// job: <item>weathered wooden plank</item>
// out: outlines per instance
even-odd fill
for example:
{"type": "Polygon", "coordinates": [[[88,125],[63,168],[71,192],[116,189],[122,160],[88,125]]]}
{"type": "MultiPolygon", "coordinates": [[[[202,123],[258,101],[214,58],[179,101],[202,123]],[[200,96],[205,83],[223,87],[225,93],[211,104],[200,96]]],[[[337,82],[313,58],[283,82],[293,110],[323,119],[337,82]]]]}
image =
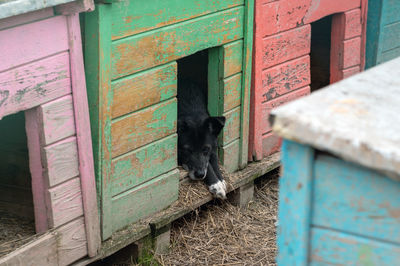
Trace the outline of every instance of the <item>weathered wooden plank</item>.
{"type": "Polygon", "coordinates": [[[36,238],[32,241],[20,248],[8,254],[0,259],[0,266],[34,266],[38,265],[49,266],[57,265],[58,254],[57,251],[57,234],[54,232],[50,232],[36,238]]]}
{"type": "Polygon", "coordinates": [[[265,68],[299,57],[310,53],[311,37],[311,25],[306,25],[279,34],[268,37],[263,40],[262,47],[262,67],[265,68]]]}
{"type": "Polygon", "coordinates": [[[177,167],[177,137],[175,134],[171,136],[145,146],[132,152],[113,160],[112,165],[112,194],[113,196],[143,183],[153,178],[171,170],[177,167]]]}
{"type": "Polygon", "coordinates": [[[303,88],[296,90],[284,95],[272,100],[265,102],[262,104],[261,113],[262,118],[261,122],[262,128],[262,133],[266,133],[271,131],[271,127],[269,123],[269,116],[272,109],[277,108],[277,107],[294,100],[307,95],[310,94],[310,87],[308,86],[303,88]]]}
{"type": "Polygon", "coordinates": [[[326,16],[337,13],[341,13],[345,11],[357,8],[361,6],[361,1],[357,0],[350,1],[346,0],[338,0],[334,1],[328,0],[311,0],[310,6],[314,8],[309,8],[306,14],[303,19],[303,23],[311,23],[320,19],[326,16]]]}
{"type": "Polygon", "coordinates": [[[391,50],[381,53],[377,56],[377,60],[376,63],[379,64],[383,62],[385,62],[393,59],[400,56],[400,46],[399,48],[395,48],[391,50]]]}
{"type": "Polygon", "coordinates": [[[284,166],[279,182],[280,191],[279,192],[279,209],[278,218],[279,224],[277,230],[277,243],[279,248],[279,252],[277,258],[277,264],[282,265],[307,265],[308,259],[308,250],[310,223],[311,218],[310,215],[311,207],[313,166],[314,150],[308,146],[303,145],[285,140],[282,147],[282,162],[284,166]]]}
{"type": "Polygon", "coordinates": [[[94,161],[96,180],[96,184],[101,214],[100,213],[102,228],[101,232],[103,240],[111,236],[111,195],[110,191],[111,187],[108,183],[111,178],[112,142],[111,129],[112,90],[111,85],[111,29],[112,19],[111,15],[112,5],[108,4],[98,4],[93,12],[89,12],[85,13],[85,42],[85,46],[90,47],[85,50],[85,66],[87,81],[87,87],[90,115],[94,161]]]}
{"type": "Polygon", "coordinates": [[[243,61],[242,63],[243,55],[243,40],[239,40],[234,42],[227,44],[223,46],[223,77],[229,77],[242,71],[242,67],[243,61]]]}
{"type": "Polygon", "coordinates": [[[28,144],[29,160],[29,166],[31,174],[32,188],[32,193],[33,201],[35,202],[34,207],[35,227],[36,233],[43,233],[48,229],[47,212],[45,198],[45,186],[44,175],[43,170],[44,168],[41,156],[40,131],[41,122],[40,121],[39,108],[35,108],[25,111],[25,125],[27,137],[28,144]]]}
{"type": "Polygon", "coordinates": [[[240,139],[238,139],[234,141],[225,146],[222,147],[219,151],[219,158],[223,166],[227,173],[232,173],[239,169],[239,143],[240,139]]]}
{"type": "Polygon", "coordinates": [[[282,143],[282,138],[281,138],[272,132],[268,132],[270,133],[263,134],[261,138],[262,142],[262,155],[263,157],[268,156],[280,150],[282,143]]]}
{"type": "Polygon", "coordinates": [[[400,46],[400,21],[397,22],[383,27],[382,31],[382,35],[381,39],[382,43],[382,52],[390,50],[395,48],[399,48],[400,46]]]}
{"type": "Polygon", "coordinates": [[[360,66],[354,66],[356,67],[352,67],[341,71],[342,75],[341,79],[347,78],[351,76],[360,72],[360,66]]]}
{"type": "Polygon", "coordinates": [[[310,56],[306,54],[306,56],[299,58],[266,70],[262,72],[262,79],[263,101],[268,101],[290,92],[299,88],[309,85],[311,81],[310,72],[310,56]]]}
{"type": "Polygon", "coordinates": [[[229,143],[238,138],[239,138],[240,134],[240,122],[241,116],[240,111],[240,107],[237,107],[232,110],[225,113],[223,114],[226,118],[226,120],[225,125],[223,130],[223,134],[221,134],[222,140],[222,145],[225,145],[229,143]]]}
{"type": "MultiPolygon", "coordinates": [[[[88,247],[88,256],[92,257],[97,254],[101,244],[100,228],[99,221],[94,169],[92,143],[89,114],[88,101],[86,90],[82,49],[81,36],[78,12],[69,15],[67,19],[70,48],[71,86],[72,85],[74,111],[78,150],[79,165],[80,179],[82,191],[82,197],[86,232],[88,247]]],[[[93,2],[89,0],[82,0],[80,3],[82,8],[90,8],[93,2]]]]}
{"type": "Polygon", "coordinates": [[[189,55],[201,50],[220,45],[239,39],[243,37],[243,6],[205,16],[177,24],[170,27],[160,29],[117,41],[112,44],[112,76],[114,79],[124,76],[189,55]]]}
{"type": "Polygon", "coordinates": [[[19,25],[25,24],[31,22],[45,19],[54,16],[54,13],[53,8],[46,8],[44,9],[38,10],[36,11],[7,18],[8,19],[0,19],[0,30],[13,27],[19,25]]]}
{"type": "Polygon", "coordinates": [[[65,16],[58,16],[47,19],[0,31],[0,49],[5,52],[5,53],[0,62],[0,72],[47,56],[68,50],[67,28],[65,16]],[[14,41],[18,39],[18,43],[14,41]]]}
{"type": "Polygon", "coordinates": [[[371,239],[361,237],[341,232],[337,232],[318,228],[312,228],[311,233],[310,265],[391,265],[396,264],[400,259],[400,246],[388,243],[376,241],[371,239]]]}
{"type": "Polygon", "coordinates": [[[242,79],[241,104],[241,115],[240,132],[239,155],[239,168],[243,168],[247,165],[248,159],[248,149],[249,131],[250,109],[251,82],[252,68],[253,44],[253,40],[254,10],[254,0],[249,0],[245,2],[245,3],[244,30],[244,42],[243,49],[242,70],[243,74],[242,79]]]}
{"type": "Polygon", "coordinates": [[[173,63],[149,70],[117,81],[112,83],[113,96],[112,115],[113,118],[132,112],[170,98],[176,96],[177,92],[177,66],[175,61],[173,63]]]}
{"type": "Polygon", "coordinates": [[[242,75],[243,74],[239,73],[223,80],[223,84],[224,96],[223,100],[224,110],[222,111],[226,112],[240,105],[241,99],[241,91],[242,75]]]}
{"type": "Polygon", "coordinates": [[[46,170],[45,172],[46,180],[47,184],[51,187],[56,185],[71,178],[79,175],[79,167],[76,137],[71,137],[64,140],[55,143],[44,148],[44,153],[42,157],[44,166],[46,170]]]}
{"type": "Polygon", "coordinates": [[[113,122],[111,127],[112,141],[112,156],[115,157],[128,152],[156,140],[176,132],[177,110],[177,100],[175,98],[165,102],[152,106],[117,120],[113,122]]]}
{"type": "Polygon", "coordinates": [[[144,3],[125,1],[113,4],[112,15],[113,19],[112,24],[112,38],[113,40],[125,37],[153,29],[169,25],[215,12],[231,8],[236,6],[243,5],[244,0],[203,1],[199,0],[192,1],[180,0],[165,1],[163,0],[157,0],[150,3],[144,3]]]}
{"type": "Polygon", "coordinates": [[[315,185],[313,205],[313,214],[312,221],[314,225],[323,226],[343,231],[350,231],[356,234],[360,235],[393,242],[400,243],[400,231],[399,227],[400,219],[400,200],[396,197],[400,192],[400,183],[374,171],[327,156],[318,156],[315,165],[315,185]],[[340,197],[336,196],[340,193],[340,197]]]}
{"type": "MultiPolygon", "coordinates": [[[[68,53],[61,54],[10,70],[0,74],[0,118],[6,115],[29,109],[56,98],[69,94],[71,90],[70,83],[70,77],[68,53]]],[[[0,40],[11,38],[8,36],[0,40]]]]}
{"type": "Polygon", "coordinates": [[[343,61],[339,62],[341,63],[340,65],[343,69],[358,65],[362,62],[360,61],[361,49],[361,37],[357,37],[343,42],[343,61]]]}
{"type": "Polygon", "coordinates": [[[349,39],[358,36],[360,36],[362,32],[361,15],[361,9],[357,8],[343,13],[343,24],[341,25],[344,30],[344,39],[349,39]]]}
{"type": "Polygon", "coordinates": [[[51,144],[57,141],[75,134],[75,123],[72,98],[71,94],[66,96],[61,98],[42,105],[39,107],[40,113],[42,120],[42,144],[47,145],[51,144]]]}
{"type": "Polygon", "coordinates": [[[113,231],[120,229],[126,225],[137,221],[140,219],[165,208],[172,203],[178,198],[179,176],[179,170],[174,170],[157,178],[156,178],[137,187],[113,198],[112,205],[113,231]]]}
{"type": "Polygon", "coordinates": [[[66,223],[82,215],[83,215],[82,195],[81,188],[80,178],[78,177],[61,184],[55,187],[49,189],[47,193],[48,219],[49,217],[50,228],[54,228],[66,223]]]}
{"type": "Polygon", "coordinates": [[[382,8],[382,15],[383,13],[382,20],[382,24],[385,25],[391,24],[399,21],[400,3],[399,1],[395,0],[385,0],[383,5],[382,8]]]}
{"type": "Polygon", "coordinates": [[[88,254],[86,237],[84,221],[84,217],[82,217],[56,229],[59,236],[57,243],[58,253],[58,265],[68,265],[77,260],[87,255],[88,254]]]}

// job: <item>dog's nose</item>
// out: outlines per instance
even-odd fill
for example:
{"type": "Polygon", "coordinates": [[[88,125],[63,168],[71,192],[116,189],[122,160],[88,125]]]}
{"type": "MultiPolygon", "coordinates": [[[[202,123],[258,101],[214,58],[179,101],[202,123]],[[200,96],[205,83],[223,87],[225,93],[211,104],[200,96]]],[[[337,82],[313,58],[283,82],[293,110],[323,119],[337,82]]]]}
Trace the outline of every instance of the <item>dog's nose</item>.
{"type": "Polygon", "coordinates": [[[195,176],[198,178],[203,178],[205,175],[205,171],[203,170],[196,170],[195,172],[195,176]]]}

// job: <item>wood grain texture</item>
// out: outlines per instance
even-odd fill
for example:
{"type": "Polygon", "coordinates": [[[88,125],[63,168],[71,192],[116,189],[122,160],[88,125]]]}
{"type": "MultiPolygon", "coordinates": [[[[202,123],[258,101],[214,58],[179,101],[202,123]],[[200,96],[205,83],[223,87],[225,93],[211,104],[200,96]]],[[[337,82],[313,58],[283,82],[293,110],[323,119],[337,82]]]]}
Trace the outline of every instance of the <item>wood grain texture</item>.
{"type": "Polygon", "coordinates": [[[82,215],[83,215],[82,193],[81,188],[80,177],[78,177],[61,184],[49,189],[47,193],[47,199],[48,213],[50,228],[54,228],[66,223],[82,215]]]}
{"type": "Polygon", "coordinates": [[[173,135],[152,143],[120,157],[112,161],[112,167],[113,171],[112,178],[112,196],[116,195],[127,190],[143,183],[153,178],[171,170],[177,167],[177,135],[173,135]]]}
{"type": "Polygon", "coordinates": [[[310,57],[311,56],[307,55],[300,58],[296,59],[290,61],[272,68],[269,68],[262,72],[262,77],[263,102],[271,100],[285,94],[302,87],[309,85],[311,81],[310,70],[310,57]]]}
{"type": "Polygon", "coordinates": [[[20,111],[32,108],[46,102],[70,93],[71,89],[68,53],[63,53],[58,55],[48,58],[1,73],[0,74],[0,117],[20,111]]]}
{"type": "Polygon", "coordinates": [[[239,143],[240,139],[236,139],[238,140],[233,141],[227,145],[223,146],[219,151],[219,158],[221,162],[223,167],[227,172],[228,173],[232,173],[239,169],[239,161],[240,145],[239,143]]]}
{"type": "Polygon", "coordinates": [[[152,106],[122,118],[113,122],[111,127],[112,141],[112,155],[115,157],[128,152],[156,140],[176,132],[177,116],[177,100],[175,98],[165,102],[152,106]]]}
{"type": "MultiPolygon", "coordinates": [[[[69,42],[70,46],[70,56],[71,78],[73,97],[73,101],[75,120],[76,134],[78,150],[79,168],[85,225],[88,247],[88,254],[91,258],[96,255],[100,247],[101,243],[100,229],[98,212],[97,197],[95,181],[92,144],[90,125],[88,102],[86,91],[86,85],[84,71],[83,58],[79,20],[79,14],[74,14],[67,17],[69,42]]],[[[81,4],[88,8],[94,3],[88,0],[82,0],[81,4]]]]}
{"type": "Polygon", "coordinates": [[[262,107],[261,118],[262,116],[261,124],[262,128],[262,132],[263,134],[271,131],[271,127],[269,121],[269,117],[272,110],[289,102],[302,97],[310,94],[310,88],[311,87],[307,86],[294,91],[269,101],[263,103],[261,107],[262,107]]]}
{"type": "Polygon", "coordinates": [[[278,218],[279,224],[277,230],[277,242],[278,248],[277,263],[280,265],[307,265],[308,259],[309,232],[311,219],[310,215],[311,207],[313,166],[314,150],[307,146],[285,140],[282,147],[282,162],[284,166],[279,182],[280,191],[279,192],[279,207],[278,218]]]}
{"type": "Polygon", "coordinates": [[[150,215],[167,207],[176,200],[178,199],[179,175],[179,170],[175,170],[160,176],[133,189],[114,197],[112,201],[113,225],[113,232],[128,224],[136,222],[140,219],[150,215]]]}
{"type": "Polygon", "coordinates": [[[112,46],[112,75],[113,79],[128,75],[154,66],[169,62],[205,49],[227,43],[243,37],[243,26],[242,22],[243,14],[243,7],[237,7],[177,24],[165,29],[160,29],[114,42],[112,46]],[[130,59],[135,58],[135,60],[130,59]]]}
{"type": "Polygon", "coordinates": [[[241,40],[237,40],[239,41],[233,42],[223,46],[223,77],[229,77],[242,71],[242,67],[243,63],[242,64],[243,56],[243,41],[241,40]]]}
{"type": "Polygon", "coordinates": [[[58,253],[58,265],[62,266],[70,264],[87,255],[88,254],[86,236],[85,231],[84,218],[82,217],[69,223],[56,229],[59,236],[57,243],[58,253]]]}
{"type": "Polygon", "coordinates": [[[49,187],[52,187],[71,178],[79,175],[79,164],[76,137],[71,137],[64,140],[55,143],[44,148],[44,151],[42,156],[43,164],[46,170],[45,171],[46,181],[49,187]]]}
{"type": "Polygon", "coordinates": [[[336,232],[318,228],[312,228],[311,233],[310,265],[377,265],[392,265],[397,263],[400,259],[400,246],[384,242],[380,242],[372,239],[364,238],[354,235],[341,232],[336,232]]]}
{"type": "Polygon", "coordinates": [[[113,96],[112,115],[113,118],[120,116],[163,101],[175,96],[177,93],[177,66],[175,61],[173,63],[145,71],[135,75],[116,81],[112,83],[113,96]]]}
{"type": "Polygon", "coordinates": [[[232,110],[225,113],[223,114],[226,118],[225,126],[224,127],[223,134],[221,134],[222,140],[222,145],[225,145],[240,137],[240,118],[241,120],[240,111],[240,107],[237,107],[232,110]]]}
{"type": "Polygon", "coordinates": [[[383,241],[387,241],[400,244],[400,231],[398,226],[400,222],[400,201],[395,197],[400,191],[400,183],[389,178],[384,175],[356,165],[348,163],[332,157],[324,156],[320,156],[316,158],[315,167],[315,184],[312,221],[313,225],[322,226],[342,231],[352,232],[361,236],[374,238],[383,241]],[[340,191],[340,197],[335,196],[340,191]]]}
{"type": "Polygon", "coordinates": [[[243,74],[239,73],[235,75],[234,75],[223,80],[223,89],[224,93],[223,102],[224,107],[223,110],[225,112],[229,111],[236,107],[240,105],[241,99],[241,91],[242,75],[243,74]]]}
{"type": "Polygon", "coordinates": [[[113,19],[112,26],[112,39],[114,40],[136,34],[153,29],[173,24],[191,19],[211,13],[231,8],[236,6],[243,5],[244,0],[203,1],[199,0],[190,1],[180,0],[165,1],[161,0],[157,0],[145,5],[129,1],[123,1],[113,4],[112,15],[113,19]]]}
{"type": "Polygon", "coordinates": [[[46,57],[60,52],[68,50],[67,26],[65,17],[59,16],[47,19],[0,31],[0,49],[7,52],[0,62],[0,72],[46,57]]]}
{"type": "Polygon", "coordinates": [[[100,210],[102,239],[105,239],[111,236],[111,196],[109,182],[111,178],[112,143],[111,128],[112,93],[111,84],[111,29],[112,19],[111,15],[112,5],[106,4],[98,4],[93,12],[89,12],[85,13],[85,42],[85,72],[87,79],[87,87],[90,115],[94,162],[98,200],[100,210]]]}
{"type": "Polygon", "coordinates": [[[344,28],[344,39],[349,39],[354,37],[359,36],[362,34],[362,26],[361,13],[361,9],[357,8],[343,13],[343,24],[345,24],[341,27],[344,28]]]}
{"type": "Polygon", "coordinates": [[[251,87],[252,60],[253,38],[254,10],[254,0],[247,0],[245,3],[246,12],[244,18],[244,45],[243,50],[242,69],[243,73],[242,78],[241,105],[241,112],[240,135],[240,140],[239,147],[240,151],[239,156],[239,168],[241,169],[247,166],[248,158],[248,150],[249,128],[250,103],[251,87]]]}
{"type": "Polygon", "coordinates": [[[277,64],[282,63],[288,60],[305,55],[310,53],[311,37],[311,29],[310,25],[306,25],[301,27],[290,30],[277,35],[275,35],[268,37],[263,40],[262,49],[262,67],[265,68],[270,67],[277,64]]]}
{"type": "Polygon", "coordinates": [[[42,121],[42,145],[48,145],[53,143],[64,138],[69,137],[75,134],[75,123],[72,96],[68,95],[63,97],[42,105],[39,108],[42,121]]]}
{"type": "Polygon", "coordinates": [[[8,254],[0,259],[0,266],[34,266],[38,265],[49,266],[57,265],[58,256],[57,249],[57,234],[54,232],[50,232],[36,238],[32,241],[18,249],[8,254]]]}
{"type": "Polygon", "coordinates": [[[48,230],[49,227],[47,217],[47,213],[45,197],[45,186],[46,186],[43,169],[44,169],[44,164],[41,157],[40,129],[41,125],[40,121],[39,108],[29,109],[30,110],[25,111],[25,125],[27,136],[29,156],[29,164],[32,182],[32,193],[34,205],[35,229],[37,233],[42,233],[48,230]]]}
{"type": "Polygon", "coordinates": [[[360,7],[361,1],[359,0],[338,0],[333,2],[329,0],[311,0],[311,6],[304,17],[303,22],[306,23],[311,23],[331,14],[340,13],[356,8],[360,7]]]}

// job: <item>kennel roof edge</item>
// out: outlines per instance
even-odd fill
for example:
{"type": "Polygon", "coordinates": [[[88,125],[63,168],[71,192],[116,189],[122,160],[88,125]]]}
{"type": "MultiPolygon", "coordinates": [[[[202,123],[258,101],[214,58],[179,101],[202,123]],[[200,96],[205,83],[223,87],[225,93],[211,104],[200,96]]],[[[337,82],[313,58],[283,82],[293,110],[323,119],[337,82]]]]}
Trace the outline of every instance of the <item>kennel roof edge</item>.
{"type": "Polygon", "coordinates": [[[284,138],[313,146],[321,150],[330,152],[347,160],[352,161],[373,169],[384,171],[396,180],[400,180],[400,138],[398,134],[400,127],[398,120],[400,97],[398,93],[400,82],[400,57],[350,78],[332,85],[305,98],[283,106],[272,111],[274,132],[284,138]]]}

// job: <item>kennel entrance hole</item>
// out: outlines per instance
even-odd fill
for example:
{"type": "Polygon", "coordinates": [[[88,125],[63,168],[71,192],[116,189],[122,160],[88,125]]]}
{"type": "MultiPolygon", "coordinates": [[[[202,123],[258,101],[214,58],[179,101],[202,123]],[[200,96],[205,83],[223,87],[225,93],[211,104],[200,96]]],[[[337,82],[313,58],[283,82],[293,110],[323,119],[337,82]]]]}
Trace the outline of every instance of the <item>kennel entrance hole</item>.
{"type": "Polygon", "coordinates": [[[23,111],[19,113],[7,116],[0,120],[0,217],[0,258],[27,242],[35,233],[33,201],[31,185],[31,176],[29,166],[29,160],[26,131],[25,130],[25,119],[23,111]]]}
{"type": "Polygon", "coordinates": [[[315,91],[330,84],[330,63],[331,41],[332,14],[330,15],[312,23],[311,24],[311,49],[310,58],[311,68],[310,66],[311,74],[311,92],[315,91]]]}
{"type": "Polygon", "coordinates": [[[178,68],[178,96],[179,94],[179,90],[184,88],[180,88],[179,84],[183,79],[192,80],[198,84],[203,88],[208,88],[208,50],[203,50],[192,55],[177,60],[178,68]]]}

